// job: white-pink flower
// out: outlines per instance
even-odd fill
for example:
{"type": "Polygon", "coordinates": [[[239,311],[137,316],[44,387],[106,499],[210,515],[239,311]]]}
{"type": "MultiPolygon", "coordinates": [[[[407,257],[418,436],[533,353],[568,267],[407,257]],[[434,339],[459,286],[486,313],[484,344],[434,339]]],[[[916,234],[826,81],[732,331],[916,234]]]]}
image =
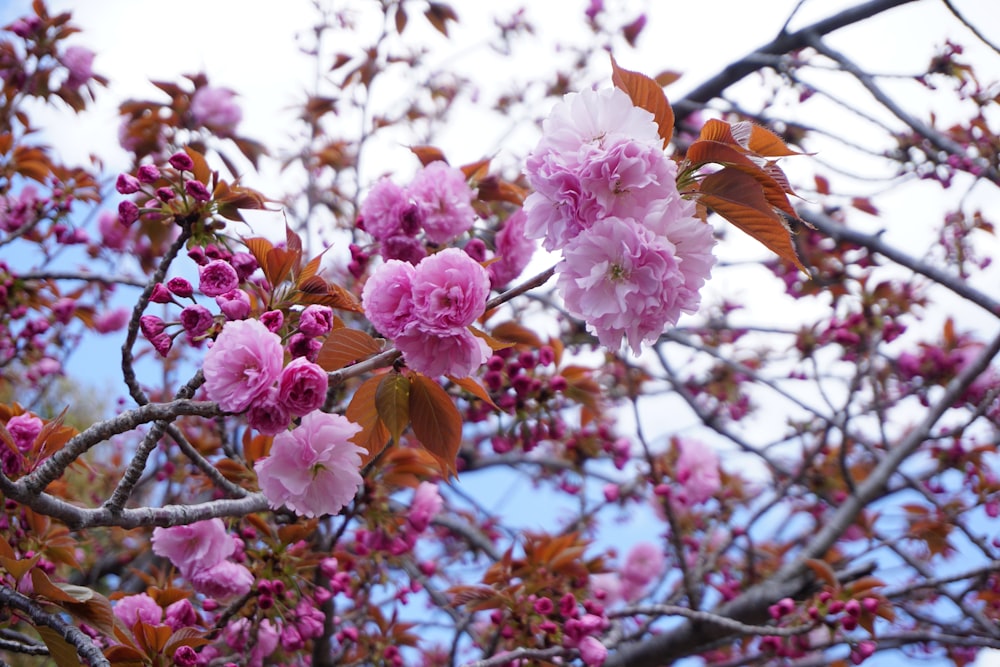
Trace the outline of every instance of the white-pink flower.
{"type": "Polygon", "coordinates": [[[403,332],[406,327],[412,320],[412,284],[414,273],[414,266],[401,260],[388,260],[374,271],[365,284],[362,294],[362,305],[366,316],[378,332],[390,338],[394,338],[403,332]]]}
{"type": "Polygon", "coordinates": [[[269,330],[257,319],[228,321],[206,355],[203,365],[206,392],[210,400],[217,402],[222,409],[231,412],[241,412],[247,409],[256,398],[265,394],[281,374],[284,354],[279,336],[269,330]]]}
{"type": "Polygon", "coordinates": [[[221,519],[216,518],[187,525],[175,526],[166,528],[158,527],[153,530],[152,549],[155,554],[169,559],[185,578],[189,578],[195,572],[213,567],[233,554],[235,550],[235,544],[221,519]]]}
{"type": "Polygon", "coordinates": [[[701,443],[688,440],[676,440],[676,446],[679,451],[676,467],[675,477],[680,486],[671,496],[675,501],[687,505],[705,502],[714,496],[721,486],[721,481],[718,458],[712,448],[701,443]]]}
{"type": "Polygon", "coordinates": [[[277,509],[284,505],[307,518],[337,513],[352,500],[363,481],[359,471],[363,449],[349,441],[362,428],[342,416],[313,411],[303,417],[300,425],[291,431],[278,434],[274,438],[269,457],[256,461],[255,466],[261,488],[271,507],[277,509]]]}
{"type": "Polygon", "coordinates": [[[407,518],[410,525],[418,532],[425,530],[443,506],[443,501],[440,495],[437,484],[424,481],[419,484],[415,492],[407,518]]]}
{"type": "Polygon", "coordinates": [[[613,349],[620,348],[623,338],[637,355],[643,342],[654,342],[668,325],[675,324],[682,310],[677,297],[684,284],[684,277],[675,254],[675,247],[667,240],[631,219],[605,218],[575,237],[564,249],[562,262],[557,266],[558,285],[569,313],[586,321],[603,345],[613,349]]]}

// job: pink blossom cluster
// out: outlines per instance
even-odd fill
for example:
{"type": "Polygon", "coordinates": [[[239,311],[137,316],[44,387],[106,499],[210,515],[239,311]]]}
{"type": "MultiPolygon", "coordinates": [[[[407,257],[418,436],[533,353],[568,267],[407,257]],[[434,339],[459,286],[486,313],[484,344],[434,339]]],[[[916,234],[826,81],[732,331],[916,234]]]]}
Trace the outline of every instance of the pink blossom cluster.
{"type": "Polygon", "coordinates": [[[689,510],[710,500],[721,488],[721,475],[718,456],[711,447],[699,442],[685,439],[675,439],[674,443],[677,453],[673,477],[676,484],[659,484],[654,489],[656,496],[668,500],[675,511],[689,510]]]}
{"type": "Polygon", "coordinates": [[[294,417],[304,416],[320,408],[326,400],[328,377],[321,367],[304,357],[295,357],[285,366],[284,361],[285,352],[279,335],[258,318],[227,322],[206,355],[203,364],[206,392],[210,400],[216,401],[223,410],[236,413],[247,412],[247,419],[252,427],[267,435],[274,435],[285,431],[294,417]]]}
{"type": "Polygon", "coordinates": [[[242,111],[235,101],[235,93],[227,89],[211,86],[204,86],[197,89],[191,98],[190,111],[196,124],[203,126],[221,137],[232,136],[242,118],[242,111]]]}
{"type": "Polygon", "coordinates": [[[490,288],[490,278],[486,270],[460,249],[449,248],[423,259],[415,266],[401,260],[388,260],[375,270],[364,286],[362,300],[365,314],[379,332],[392,339],[410,367],[429,376],[449,375],[459,377],[468,376],[489,358],[490,348],[483,339],[475,335],[469,328],[484,312],[490,288]]]}
{"type": "Polygon", "coordinates": [[[14,446],[14,450],[0,442],[0,471],[9,477],[20,473],[24,465],[25,455],[33,451],[36,440],[44,427],[44,421],[29,412],[11,417],[7,422],[5,426],[14,446]]]}
{"type": "Polygon", "coordinates": [[[570,313],[585,320],[603,345],[618,349],[624,339],[637,355],[643,343],[655,341],[668,325],[674,325],[682,312],[694,312],[700,303],[699,291],[714,264],[712,229],[695,216],[695,203],[682,198],[676,187],[676,164],[665,155],[653,115],[633,105],[628,95],[617,89],[568,94],[543,123],[543,136],[526,161],[526,174],[534,192],[525,200],[526,236],[539,239],[547,250],[561,250],[563,259],[557,267],[558,287],[570,313]]]}
{"type": "Polygon", "coordinates": [[[120,173],[116,181],[116,190],[123,195],[138,195],[139,203],[128,198],[119,203],[118,212],[120,222],[128,227],[144,215],[151,220],[168,219],[179,212],[195,209],[211,201],[212,195],[207,186],[196,178],[193,173],[195,165],[193,160],[185,151],[179,151],[168,157],[169,168],[161,168],[153,164],[140,165],[135,174],[120,173]]]}
{"type": "Polygon", "coordinates": [[[229,534],[220,518],[166,528],[158,527],[153,530],[152,545],[154,553],[169,560],[198,592],[217,600],[224,601],[245,595],[253,585],[253,575],[246,567],[229,559],[238,551],[237,538],[229,534]]]}
{"type": "Polygon", "coordinates": [[[439,160],[422,167],[406,187],[401,187],[387,177],[377,181],[360,207],[359,225],[381,243],[383,256],[387,259],[399,259],[415,264],[427,254],[424,245],[418,237],[422,231],[425,240],[438,245],[451,242],[472,228],[477,216],[472,204],[474,193],[462,171],[439,160]]]}

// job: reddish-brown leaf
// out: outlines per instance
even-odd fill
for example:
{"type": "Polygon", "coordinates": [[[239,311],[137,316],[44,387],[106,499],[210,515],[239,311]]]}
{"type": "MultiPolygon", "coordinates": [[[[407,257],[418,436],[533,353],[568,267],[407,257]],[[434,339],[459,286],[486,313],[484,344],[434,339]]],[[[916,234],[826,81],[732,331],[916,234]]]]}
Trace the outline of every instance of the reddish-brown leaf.
{"type": "Polygon", "coordinates": [[[664,148],[670,141],[672,136],[674,123],[674,113],[662,89],[656,81],[646,75],[619,67],[613,56],[611,56],[612,70],[612,80],[615,86],[627,93],[635,105],[644,109],[653,114],[664,148]]]}
{"type": "Polygon", "coordinates": [[[497,325],[492,329],[491,333],[494,338],[501,341],[517,344],[525,344],[536,348],[541,347],[543,343],[539,336],[533,331],[515,321],[511,320],[497,325]]]}
{"type": "Polygon", "coordinates": [[[375,404],[380,420],[388,429],[394,442],[398,443],[402,433],[409,424],[410,419],[409,412],[410,379],[396,371],[391,371],[383,376],[376,390],[375,397],[375,404]]]}
{"type": "Polygon", "coordinates": [[[268,254],[274,247],[269,240],[261,237],[253,237],[242,241],[254,257],[260,267],[265,267],[268,254]]]}
{"type": "Polygon", "coordinates": [[[733,134],[730,124],[717,119],[710,119],[703,125],[699,136],[699,140],[713,141],[733,146],[739,148],[743,148],[737,141],[733,134]]]}
{"type": "Polygon", "coordinates": [[[408,22],[408,18],[401,2],[395,11],[394,20],[397,34],[402,34],[408,22]]]}
{"type": "Polygon", "coordinates": [[[738,146],[714,140],[698,140],[690,145],[685,158],[694,167],[709,163],[716,163],[724,165],[742,165],[749,168],[760,169],[759,165],[749,158],[744,151],[740,150],[738,146]]]}
{"type": "Polygon", "coordinates": [[[783,259],[792,263],[800,269],[806,271],[794,249],[789,231],[764,194],[757,179],[733,167],[728,167],[701,180],[700,202],[714,212],[720,215],[745,232],[783,259]]]}
{"type": "Polygon", "coordinates": [[[212,172],[207,162],[202,154],[189,146],[184,147],[185,153],[191,158],[194,164],[192,172],[196,180],[201,182],[211,188],[211,182],[212,172]]]}
{"type": "Polygon", "coordinates": [[[279,248],[272,248],[268,253],[264,263],[261,266],[268,281],[272,287],[275,287],[283,282],[288,276],[295,265],[297,264],[299,257],[298,253],[289,249],[279,248]]]}
{"type": "Polygon", "coordinates": [[[410,372],[410,399],[409,412],[413,433],[420,443],[440,464],[442,473],[446,478],[457,474],[455,462],[461,444],[462,434],[462,418],[452,399],[434,380],[415,372],[410,372]]]}
{"type": "Polygon", "coordinates": [[[334,330],[328,335],[319,352],[316,363],[326,371],[336,371],[352,363],[366,358],[381,351],[382,347],[377,340],[366,333],[359,330],[343,327],[334,330]]]}
{"type": "Polygon", "coordinates": [[[448,36],[447,20],[457,21],[458,17],[454,10],[447,4],[435,2],[430,2],[428,8],[425,12],[425,16],[432,26],[444,35],[448,36]]]}
{"type": "Polygon", "coordinates": [[[435,161],[444,161],[447,165],[447,160],[441,150],[433,146],[423,145],[419,146],[411,146],[410,149],[418,158],[424,167],[435,161]]]}
{"type": "Polygon", "coordinates": [[[360,426],[362,430],[350,440],[367,451],[362,457],[364,465],[368,463],[382,452],[388,444],[390,437],[389,429],[382,423],[377,410],[375,398],[378,387],[381,381],[381,376],[375,376],[365,381],[356,391],[344,413],[346,418],[360,426]]]}
{"type": "Polygon", "coordinates": [[[500,408],[494,402],[484,387],[477,381],[471,377],[457,378],[448,375],[448,379],[469,393],[490,405],[494,409],[499,410],[500,408]]]}
{"type": "Polygon", "coordinates": [[[761,126],[750,123],[750,134],[747,147],[756,154],[765,157],[780,157],[787,156],[800,155],[802,154],[789,148],[781,138],[771,131],[761,126]]]}

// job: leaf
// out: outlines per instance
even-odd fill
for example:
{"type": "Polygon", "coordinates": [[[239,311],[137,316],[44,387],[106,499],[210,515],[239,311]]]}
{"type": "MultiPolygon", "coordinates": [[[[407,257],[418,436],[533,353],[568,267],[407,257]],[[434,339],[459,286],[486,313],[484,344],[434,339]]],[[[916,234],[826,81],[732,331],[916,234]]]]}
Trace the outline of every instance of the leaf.
{"type": "Polygon", "coordinates": [[[471,377],[458,378],[448,375],[449,380],[477,398],[485,402],[496,410],[501,410],[494,402],[485,388],[477,381],[471,377]]]}
{"type": "Polygon", "coordinates": [[[457,22],[458,16],[450,6],[444,3],[430,2],[428,10],[425,12],[425,16],[432,26],[447,37],[448,36],[447,21],[449,20],[457,22]]]}
{"type": "Polygon", "coordinates": [[[320,367],[329,372],[336,371],[350,364],[367,358],[382,351],[382,346],[378,341],[365,332],[355,329],[343,327],[332,331],[327,337],[319,351],[316,362],[320,367]]]}
{"type": "Polygon", "coordinates": [[[270,241],[261,237],[252,237],[254,238],[244,239],[243,242],[254,257],[260,267],[265,267],[268,254],[274,247],[270,241]]]}
{"type": "Polygon", "coordinates": [[[376,407],[375,398],[377,390],[382,378],[377,375],[365,381],[356,391],[345,411],[344,416],[351,421],[359,425],[362,430],[355,435],[350,441],[366,450],[366,454],[361,457],[365,466],[383,451],[389,442],[390,436],[389,430],[381,420],[376,407]]]}
{"type": "Polygon", "coordinates": [[[194,178],[209,187],[211,180],[212,172],[207,162],[202,154],[189,146],[185,146],[184,151],[192,160],[194,164],[192,171],[194,178]]]}
{"type": "Polygon", "coordinates": [[[50,657],[58,667],[83,667],[75,648],[65,640],[59,632],[47,626],[36,626],[35,629],[49,650],[50,657]]]}
{"type": "Polygon", "coordinates": [[[612,80],[615,86],[627,93],[635,105],[652,113],[658,128],[658,132],[663,141],[663,146],[667,147],[672,137],[674,122],[674,113],[662,89],[656,81],[643,74],[620,68],[612,55],[611,59],[612,69],[612,80]]]}
{"type": "Polygon", "coordinates": [[[406,27],[408,19],[407,15],[401,3],[397,8],[394,16],[394,20],[397,34],[401,35],[406,27]]]}
{"type": "Polygon", "coordinates": [[[733,167],[728,167],[707,176],[701,182],[699,202],[763,244],[768,249],[805,272],[805,268],[799,259],[791,242],[791,236],[782,219],[765,196],[756,178],[733,167]]]}
{"type": "Polygon", "coordinates": [[[297,263],[299,258],[299,254],[291,250],[280,248],[272,248],[267,254],[265,261],[261,266],[268,281],[273,288],[283,282],[288,276],[293,268],[297,263]]]}
{"type": "Polygon", "coordinates": [[[742,165],[752,168],[761,168],[742,151],[730,144],[714,140],[698,140],[691,144],[684,158],[694,166],[710,163],[716,163],[724,165],[742,165]]]}
{"type": "Polygon", "coordinates": [[[802,154],[789,148],[780,137],[768,129],[750,122],[750,135],[747,143],[747,147],[756,154],[765,157],[779,157],[799,155],[802,154]]]}
{"type": "Polygon", "coordinates": [[[111,603],[106,597],[88,588],[68,584],[58,583],[57,586],[77,600],[76,602],[67,602],[60,605],[74,616],[87,624],[100,630],[108,635],[112,635],[114,631],[115,619],[111,603]]]}
{"type": "Polygon", "coordinates": [[[402,432],[409,424],[410,419],[409,412],[410,380],[397,371],[393,371],[384,375],[376,390],[375,399],[376,410],[382,423],[388,428],[394,442],[399,443],[402,432]]]}
{"type": "Polygon", "coordinates": [[[433,146],[423,145],[418,146],[410,146],[410,150],[417,156],[420,161],[422,166],[426,166],[431,163],[437,161],[441,161],[447,164],[447,161],[443,153],[440,149],[433,146]]]}
{"type": "Polygon", "coordinates": [[[536,348],[542,347],[543,343],[540,337],[532,330],[513,320],[510,320],[494,326],[491,332],[493,338],[502,341],[517,344],[524,344],[536,348]]]}
{"type": "Polygon", "coordinates": [[[409,376],[411,381],[409,411],[412,430],[414,435],[420,443],[440,464],[442,474],[446,477],[457,476],[455,463],[462,439],[462,418],[451,397],[433,380],[417,372],[411,372],[409,376]]]}
{"type": "Polygon", "coordinates": [[[41,596],[54,603],[73,602],[77,600],[71,595],[52,583],[47,574],[40,569],[36,569],[31,570],[31,578],[34,594],[37,596],[41,596]]]}
{"type": "Polygon", "coordinates": [[[131,666],[141,667],[146,664],[145,655],[135,647],[123,645],[119,644],[105,649],[104,654],[114,667],[133,667],[131,666]]]}
{"type": "Polygon", "coordinates": [[[824,561],[816,559],[807,559],[804,564],[809,567],[819,579],[823,581],[834,590],[839,590],[839,583],[835,573],[830,565],[824,561]]]}

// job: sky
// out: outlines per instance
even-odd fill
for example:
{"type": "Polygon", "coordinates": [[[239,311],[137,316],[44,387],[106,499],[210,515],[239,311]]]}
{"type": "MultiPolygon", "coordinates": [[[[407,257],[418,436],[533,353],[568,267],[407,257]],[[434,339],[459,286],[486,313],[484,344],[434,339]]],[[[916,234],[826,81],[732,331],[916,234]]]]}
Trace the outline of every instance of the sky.
{"type": "MultiPolygon", "coordinates": [[[[316,17],[314,3],[307,0],[173,0],[170,4],[125,0],[80,1],[50,0],[50,12],[73,10],[76,24],[85,29],[74,41],[98,52],[94,69],[112,79],[112,89],[102,92],[93,113],[47,131],[66,156],[83,161],[91,151],[107,156],[109,169],[125,166],[124,156],[117,148],[117,105],[126,98],[156,95],[149,79],[176,80],[183,73],[206,72],[213,83],[238,91],[244,114],[241,132],[270,144],[286,141],[295,112],[289,105],[314,85],[315,65],[299,51],[316,17]]],[[[773,38],[798,0],[701,0],[696,3],[652,1],[631,3],[635,7],[645,6],[650,16],[647,31],[639,38],[638,49],[619,56],[621,66],[649,73],[669,69],[683,72],[683,77],[666,91],[673,98],[681,95],[728,63],[773,38]]],[[[830,41],[835,47],[851,51],[860,64],[879,72],[910,72],[916,51],[923,52],[948,37],[970,41],[961,29],[943,36],[940,25],[951,22],[942,2],[929,7],[905,7],[830,41]],[[905,24],[905,36],[897,31],[905,24]]],[[[455,31],[451,41],[412,22],[421,40],[434,50],[435,58],[471,72],[481,72],[492,56],[481,37],[486,31],[488,18],[477,11],[478,0],[452,1],[464,24],[481,27],[455,31]]],[[[528,13],[539,27],[535,57],[545,58],[553,42],[573,38],[561,33],[567,6],[582,13],[586,1],[542,0],[526,3],[496,0],[487,4],[495,11],[529,4],[528,13]]],[[[505,133],[484,128],[472,134],[458,128],[444,138],[462,163],[509,148],[523,152],[531,143],[531,134],[516,135],[509,146],[505,133]]],[[[991,0],[953,0],[958,7],[1000,43],[1000,6],[991,0]]],[[[746,285],[746,274],[715,275],[710,289],[753,303],[753,288],[746,285]]],[[[858,2],[839,0],[814,0],[804,3],[792,29],[858,2]]],[[[909,201],[901,210],[926,211],[939,208],[938,191],[926,189],[896,193],[896,202],[909,201]]],[[[0,1],[0,23],[6,23],[29,10],[30,0],[0,1]]],[[[384,164],[372,164],[366,178],[371,179],[408,152],[404,146],[386,146],[384,164]]],[[[925,233],[906,228],[889,234],[911,235],[916,246],[931,242],[925,233]]],[[[812,167],[788,164],[789,172],[807,174],[812,167]]],[[[729,251],[737,258],[748,246],[736,244],[729,251]]],[[[1000,79],[1000,71],[982,73],[984,78],[1000,79]]],[[[267,182],[248,182],[266,192],[267,182]]],[[[1000,660],[982,660],[980,665],[1000,665],[1000,660]]],[[[938,114],[949,114],[948,108],[934,108],[938,114]]],[[[361,25],[360,32],[372,31],[373,26],[361,25]]]]}

